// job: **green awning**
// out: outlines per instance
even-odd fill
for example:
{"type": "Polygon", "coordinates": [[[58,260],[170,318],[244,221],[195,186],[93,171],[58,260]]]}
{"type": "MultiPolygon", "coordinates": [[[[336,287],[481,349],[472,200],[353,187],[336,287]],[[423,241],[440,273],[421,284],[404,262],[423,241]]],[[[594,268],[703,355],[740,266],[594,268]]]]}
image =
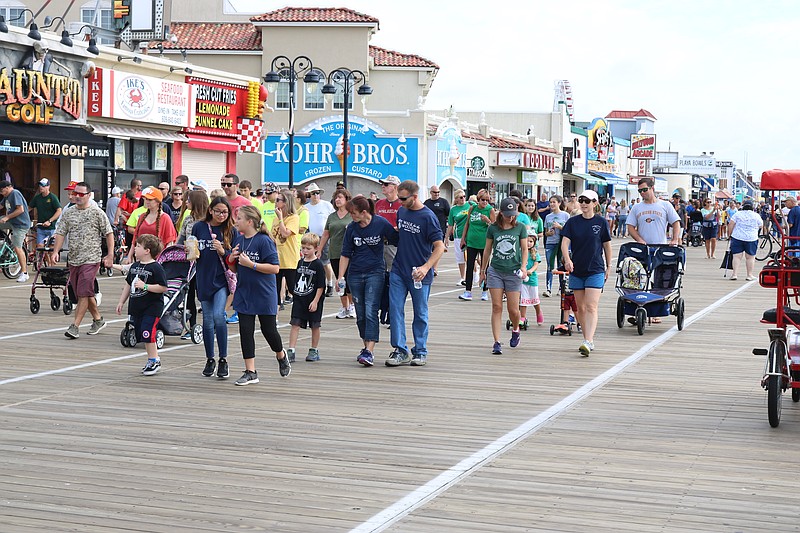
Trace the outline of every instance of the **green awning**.
{"type": "Polygon", "coordinates": [[[607,184],[606,180],[588,174],[576,173],[569,173],[565,175],[568,177],[575,177],[586,181],[587,185],[591,185],[606,186],[607,184]]]}

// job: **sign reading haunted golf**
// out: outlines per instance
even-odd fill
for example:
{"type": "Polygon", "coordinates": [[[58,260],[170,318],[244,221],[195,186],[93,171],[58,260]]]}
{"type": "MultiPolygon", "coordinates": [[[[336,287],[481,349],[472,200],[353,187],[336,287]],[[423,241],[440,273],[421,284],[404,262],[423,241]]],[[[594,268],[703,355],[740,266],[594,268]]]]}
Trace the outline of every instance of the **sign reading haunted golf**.
{"type": "MultiPolygon", "coordinates": [[[[396,135],[390,135],[378,125],[361,117],[350,115],[349,120],[350,132],[348,146],[348,156],[344,157],[341,140],[344,132],[343,115],[325,117],[307,125],[294,134],[294,180],[298,185],[306,181],[328,176],[338,176],[342,174],[342,165],[346,163],[348,177],[357,176],[376,181],[393,174],[401,179],[417,181],[419,161],[419,139],[409,137],[402,143],[396,135]]],[[[289,141],[280,133],[270,133],[264,142],[264,172],[263,181],[284,184],[288,183],[289,141]]]]}

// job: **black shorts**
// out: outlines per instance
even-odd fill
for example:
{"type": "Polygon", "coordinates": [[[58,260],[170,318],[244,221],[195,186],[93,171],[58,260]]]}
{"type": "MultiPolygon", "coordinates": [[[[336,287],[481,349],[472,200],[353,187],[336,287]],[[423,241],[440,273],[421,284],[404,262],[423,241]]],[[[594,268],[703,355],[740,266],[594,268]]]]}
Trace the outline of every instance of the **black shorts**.
{"type": "Polygon", "coordinates": [[[316,309],[313,313],[308,310],[309,301],[297,300],[295,297],[291,312],[290,324],[293,326],[298,326],[303,329],[309,328],[313,329],[321,327],[321,323],[323,311],[324,298],[321,299],[316,309]]]}
{"type": "Polygon", "coordinates": [[[154,343],[158,324],[160,320],[159,317],[144,315],[136,316],[131,314],[131,320],[135,329],[138,342],[147,343],[154,343]]]}

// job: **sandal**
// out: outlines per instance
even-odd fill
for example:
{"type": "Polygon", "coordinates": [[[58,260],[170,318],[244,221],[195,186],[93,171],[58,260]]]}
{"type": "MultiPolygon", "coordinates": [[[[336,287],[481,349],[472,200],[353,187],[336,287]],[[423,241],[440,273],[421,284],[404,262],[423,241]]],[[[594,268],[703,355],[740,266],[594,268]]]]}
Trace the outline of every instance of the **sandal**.
{"type": "Polygon", "coordinates": [[[663,322],[662,321],[661,318],[657,317],[652,317],[651,319],[651,323],[655,324],[659,324],[663,322]]]}

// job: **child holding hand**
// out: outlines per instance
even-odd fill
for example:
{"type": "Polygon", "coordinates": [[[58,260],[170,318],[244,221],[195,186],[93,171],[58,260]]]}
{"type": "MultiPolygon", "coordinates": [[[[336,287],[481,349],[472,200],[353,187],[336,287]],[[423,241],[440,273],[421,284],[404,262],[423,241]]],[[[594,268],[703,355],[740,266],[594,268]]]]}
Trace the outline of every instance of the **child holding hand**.
{"type": "Polygon", "coordinates": [[[523,281],[521,289],[520,302],[520,319],[527,330],[527,319],[526,315],[528,306],[535,306],[537,325],[541,326],[544,321],[538,290],[538,281],[537,268],[541,261],[541,257],[536,248],[537,244],[537,237],[535,229],[529,227],[527,240],[528,258],[526,268],[524,269],[527,280],[523,281]]]}
{"type": "Polygon", "coordinates": [[[290,362],[294,362],[298,337],[300,328],[311,328],[311,345],[305,360],[309,362],[317,362],[320,358],[318,347],[323,309],[324,293],[326,286],[324,265],[315,255],[321,239],[315,233],[305,233],[301,241],[301,252],[302,256],[297,265],[297,269],[293,291],[294,297],[290,321],[291,327],[288,352],[290,362]]]}

